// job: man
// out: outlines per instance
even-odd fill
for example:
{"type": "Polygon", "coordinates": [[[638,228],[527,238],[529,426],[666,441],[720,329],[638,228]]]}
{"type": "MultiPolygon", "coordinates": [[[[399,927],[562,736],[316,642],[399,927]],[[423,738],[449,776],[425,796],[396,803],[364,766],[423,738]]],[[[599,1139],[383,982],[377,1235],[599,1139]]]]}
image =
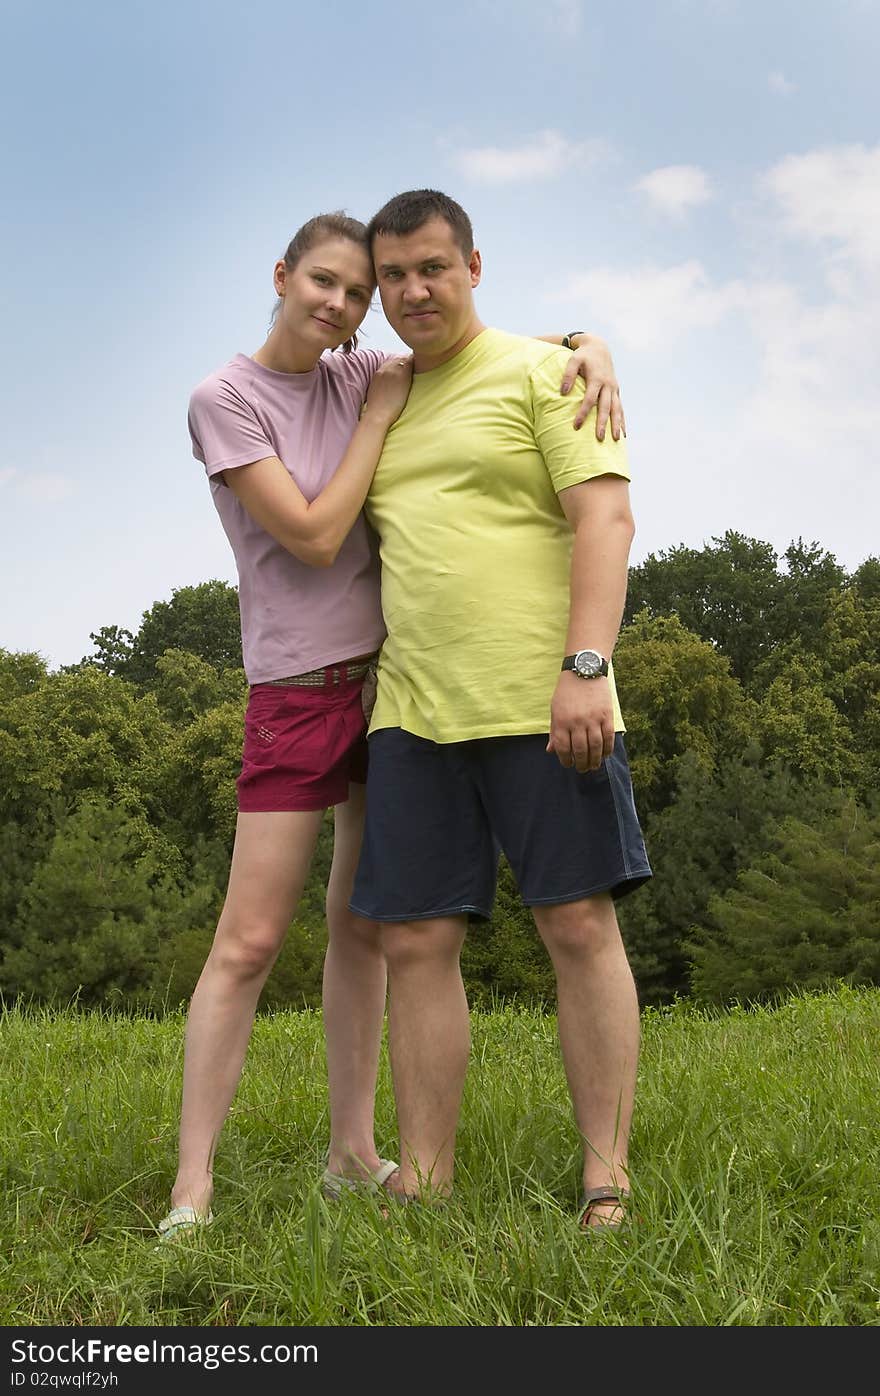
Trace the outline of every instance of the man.
{"type": "Polygon", "coordinates": [[[456,202],[434,190],[397,195],[373,217],[369,229],[384,313],[414,355],[414,381],[405,411],[388,433],[366,508],[381,541],[383,610],[387,628],[371,725],[366,831],[351,904],[355,912],[383,923],[389,978],[389,1045],[400,1131],[401,1167],[391,1186],[408,1196],[448,1193],[452,1185],[455,1135],[470,1045],[469,1014],[458,962],[469,915],[490,916],[500,845],[551,957],[557,980],[560,1043],[576,1120],[584,1142],[582,1225],[617,1225],[626,1209],[628,1137],[635,1086],[639,1032],[637,996],[615,917],[614,900],[651,876],[633,802],[611,660],[624,606],[632,525],[625,444],[572,429],[571,406],[559,392],[561,349],[485,328],[472,299],[482,271],[468,216],[456,202]]]}

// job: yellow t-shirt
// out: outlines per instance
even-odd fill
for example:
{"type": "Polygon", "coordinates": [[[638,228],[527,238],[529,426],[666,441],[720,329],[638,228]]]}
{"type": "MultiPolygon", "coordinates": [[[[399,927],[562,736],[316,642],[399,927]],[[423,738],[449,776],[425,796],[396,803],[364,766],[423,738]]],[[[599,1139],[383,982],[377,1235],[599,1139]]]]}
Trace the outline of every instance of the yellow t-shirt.
{"type": "MultiPolygon", "coordinates": [[[[595,412],[578,432],[572,429],[578,393],[559,394],[568,351],[543,342],[486,328],[448,363],[415,376],[405,410],[389,431],[367,502],[367,516],[380,537],[382,605],[388,634],[381,651],[377,698],[369,731],[396,726],[440,744],[484,737],[549,732],[550,702],[561,670],[570,606],[570,565],[573,534],[556,496],[560,489],[609,473],[630,479],[624,441],[595,440],[595,412]]],[[[612,672],[610,676],[616,730],[624,730],[612,672]]]]}

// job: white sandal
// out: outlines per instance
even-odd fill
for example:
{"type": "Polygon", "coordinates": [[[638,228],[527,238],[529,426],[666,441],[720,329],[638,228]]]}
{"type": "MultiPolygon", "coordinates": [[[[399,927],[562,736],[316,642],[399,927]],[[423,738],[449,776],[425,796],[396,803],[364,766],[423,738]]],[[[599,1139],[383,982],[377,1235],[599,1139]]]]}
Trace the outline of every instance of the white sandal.
{"type": "Polygon", "coordinates": [[[332,1172],[325,1168],[321,1182],[323,1195],[329,1200],[338,1201],[346,1190],[356,1193],[375,1194],[384,1189],[389,1178],[398,1170],[399,1166],[397,1162],[385,1159],[380,1159],[378,1168],[364,1177],[358,1178],[332,1172]]]}
{"type": "Polygon", "coordinates": [[[195,1229],[201,1226],[208,1225],[213,1221],[213,1214],[209,1211],[206,1216],[199,1213],[190,1205],[174,1207],[158,1224],[158,1230],[163,1241],[169,1240],[183,1232],[195,1229]]]}

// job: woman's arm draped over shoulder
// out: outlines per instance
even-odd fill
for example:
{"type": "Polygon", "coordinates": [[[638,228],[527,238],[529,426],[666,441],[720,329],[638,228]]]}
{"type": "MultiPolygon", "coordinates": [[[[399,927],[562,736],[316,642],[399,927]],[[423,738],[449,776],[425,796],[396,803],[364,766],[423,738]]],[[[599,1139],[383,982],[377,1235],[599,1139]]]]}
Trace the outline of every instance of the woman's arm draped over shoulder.
{"type": "MultiPolygon", "coordinates": [[[[598,440],[603,440],[610,415],[612,435],[615,441],[626,435],[625,421],[618,383],[609,347],[602,338],[583,332],[577,332],[568,336],[573,352],[562,379],[560,390],[564,395],[570,392],[577,376],[582,376],[586,386],[584,396],[574,420],[574,429],[579,430],[592,410],[597,409],[595,432],[598,440]]],[[[562,345],[564,336],[560,335],[535,336],[545,342],[562,345]]]]}

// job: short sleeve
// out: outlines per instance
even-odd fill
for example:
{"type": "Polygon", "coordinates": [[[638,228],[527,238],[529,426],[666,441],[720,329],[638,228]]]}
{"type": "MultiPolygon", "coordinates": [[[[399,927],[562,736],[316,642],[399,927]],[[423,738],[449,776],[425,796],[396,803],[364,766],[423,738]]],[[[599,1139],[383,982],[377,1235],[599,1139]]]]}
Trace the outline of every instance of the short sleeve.
{"type": "Polygon", "coordinates": [[[381,350],[371,349],[364,350],[356,349],[348,355],[336,355],[339,359],[357,378],[360,388],[365,396],[373,377],[381,365],[393,356],[381,350]]]}
{"type": "Polygon", "coordinates": [[[189,402],[188,423],[194,457],[203,463],[209,476],[216,474],[222,469],[249,464],[276,454],[252,408],[236,389],[223,379],[207,379],[194,390],[189,402]]]}
{"type": "Polygon", "coordinates": [[[534,428],[537,443],[543,457],[555,492],[608,473],[630,480],[630,474],[624,437],[615,442],[609,429],[603,442],[597,441],[595,434],[596,410],[595,407],[577,432],[572,428],[578,403],[584,392],[583,379],[577,378],[573,390],[565,397],[559,392],[568,354],[549,354],[530,374],[534,428]]]}

